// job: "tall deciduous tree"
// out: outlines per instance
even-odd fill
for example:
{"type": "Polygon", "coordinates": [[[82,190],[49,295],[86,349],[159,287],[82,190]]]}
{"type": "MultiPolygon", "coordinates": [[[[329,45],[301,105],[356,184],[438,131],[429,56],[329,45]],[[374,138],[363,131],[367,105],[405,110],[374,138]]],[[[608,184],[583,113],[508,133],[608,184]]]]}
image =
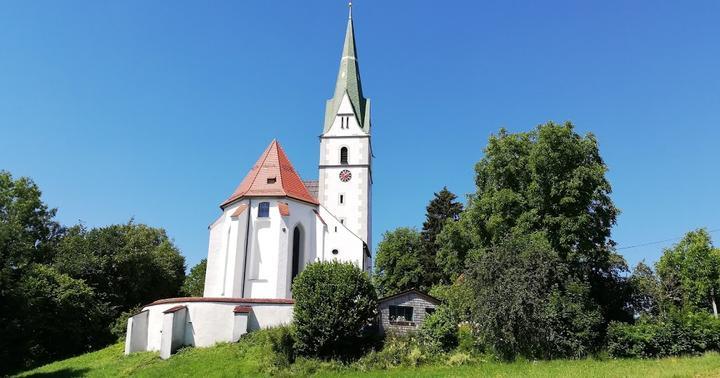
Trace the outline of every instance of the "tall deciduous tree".
{"type": "Polygon", "coordinates": [[[720,251],[714,248],[709,233],[704,229],[688,232],[679,243],[670,248],[666,249],[657,265],[657,269],[665,294],[675,306],[710,311],[717,317],[718,293],[720,293],[720,251]]]}
{"type": "Polygon", "coordinates": [[[458,220],[463,209],[463,205],[456,201],[457,196],[448,190],[445,186],[441,191],[434,193],[434,197],[430,202],[426,208],[426,219],[421,230],[422,248],[420,252],[420,263],[424,272],[423,281],[419,285],[425,288],[428,288],[435,284],[439,283],[443,277],[442,271],[437,262],[438,247],[436,244],[436,240],[448,220],[453,222],[458,220]]]}
{"type": "Polygon", "coordinates": [[[374,279],[376,287],[381,295],[391,295],[409,289],[425,290],[429,288],[423,286],[424,280],[424,272],[420,258],[422,251],[422,240],[420,234],[415,229],[407,228],[399,228],[393,231],[389,231],[383,234],[383,240],[379,243],[375,259],[375,266],[374,279]]]}
{"type": "Polygon", "coordinates": [[[71,228],[59,247],[54,265],[61,272],[83,280],[94,289],[111,308],[113,318],[122,312],[139,305],[146,304],[160,298],[179,296],[185,277],[185,259],[163,229],[151,227],[131,221],[126,224],[109,226],[88,230],[81,226],[71,228]]]}
{"type": "Polygon", "coordinates": [[[39,188],[32,180],[25,178],[14,179],[10,173],[0,170],[0,336],[0,371],[0,375],[20,366],[27,361],[27,335],[24,328],[24,321],[26,317],[26,297],[21,285],[24,276],[33,270],[34,264],[51,260],[55,246],[62,234],[62,228],[54,219],[55,211],[42,202],[39,188]]]}
{"type": "MultiPolygon", "coordinates": [[[[563,320],[569,329],[579,322],[593,323],[582,314],[600,313],[603,325],[613,319],[627,320],[630,316],[626,310],[627,284],[621,274],[627,270],[625,262],[614,250],[614,243],[609,237],[619,211],[610,199],[611,187],[606,177],[607,167],[600,155],[597,141],[592,134],[579,136],[571,123],[557,124],[550,122],[539,126],[533,131],[513,134],[503,130],[490,138],[483,158],[475,166],[477,192],[471,199],[459,222],[447,226],[438,238],[442,254],[461,260],[481,252],[492,254],[502,250],[499,246],[508,238],[541,233],[548,246],[539,250],[550,250],[564,269],[551,277],[562,299],[566,293],[579,293],[567,302],[578,306],[582,311],[569,312],[563,320]]],[[[582,340],[597,345],[602,335],[601,330],[582,340]]],[[[452,264],[455,268],[467,265],[467,261],[457,261],[452,264]]],[[[530,298],[519,298],[519,304],[530,304],[530,298]]],[[[591,350],[594,345],[584,345],[583,351],[591,350]]],[[[529,269],[528,275],[538,274],[529,269]]],[[[508,301],[517,297],[508,296],[508,301]]]]}

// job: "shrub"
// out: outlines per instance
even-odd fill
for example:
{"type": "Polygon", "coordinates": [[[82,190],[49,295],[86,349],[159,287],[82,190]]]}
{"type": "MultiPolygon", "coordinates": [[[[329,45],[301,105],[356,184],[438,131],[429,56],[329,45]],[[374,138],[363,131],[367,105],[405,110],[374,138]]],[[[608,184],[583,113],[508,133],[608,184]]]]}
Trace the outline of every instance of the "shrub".
{"type": "Polygon", "coordinates": [[[295,349],[298,354],[307,357],[334,358],[344,359],[364,352],[369,343],[367,332],[369,327],[377,315],[377,295],[367,274],[350,263],[341,263],[335,262],[319,262],[308,265],[294,281],[292,288],[295,301],[293,335],[295,339],[295,349]]]}
{"type": "Polygon", "coordinates": [[[720,321],[707,313],[675,312],[663,317],[653,318],[642,318],[635,324],[631,324],[615,322],[611,323],[608,329],[608,352],[612,357],[635,358],[651,358],[686,355],[697,355],[711,350],[720,351],[720,321]]]}
{"type": "Polygon", "coordinates": [[[419,337],[423,345],[432,351],[448,351],[454,348],[458,345],[458,326],[457,321],[453,315],[451,310],[445,306],[440,305],[434,313],[426,317],[419,331],[419,337]]]}
{"type": "Polygon", "coordinates": [[[417,339],[412,335],[407,335],[397,336],[389,334],[385,341],[385,345],[379,350],[374,350],[368,353],[353,364],[354,367],[361,371],[382,370],[400,366],[407,367],[416,367],[426,362],[432,355],[426,352],[421,346],[417,339]]]}

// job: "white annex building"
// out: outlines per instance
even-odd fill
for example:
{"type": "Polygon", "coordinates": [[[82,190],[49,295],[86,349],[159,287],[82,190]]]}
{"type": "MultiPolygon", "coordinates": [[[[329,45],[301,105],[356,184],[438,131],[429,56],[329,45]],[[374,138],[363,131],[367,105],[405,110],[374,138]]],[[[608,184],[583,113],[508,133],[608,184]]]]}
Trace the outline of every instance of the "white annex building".
{"type": "Polygon", "coordinates": [[[356,52],[352,17],[350,12],[334,95],[327,103],[320,143],[318,180],[302,181],[279,143],[273,140],[236,189],[220,206],[222,213],[209,227],[209,244],[204,297],[162,299],[152,303],[128,320],[125,354],[140,351],[160,351],[161,357],[167,358],[179,347],[185,345],[204,347],[220,342],[232,342],[248,331],[288,323],[292,320],[293,304],[291,286],[292,280],[308,264],[315,261],[336,260],[351,262],[366,271],[370,271],[372,162],[370,101],[363,96],[356,52]]]}

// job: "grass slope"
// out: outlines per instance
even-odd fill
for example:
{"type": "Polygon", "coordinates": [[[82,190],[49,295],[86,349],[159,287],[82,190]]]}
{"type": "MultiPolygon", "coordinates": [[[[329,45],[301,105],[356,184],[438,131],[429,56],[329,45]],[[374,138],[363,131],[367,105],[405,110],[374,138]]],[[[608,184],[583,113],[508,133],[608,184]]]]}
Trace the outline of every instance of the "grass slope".
{"type": "MultiPolygon", "coordinates": [[[[454,367],[442,365],[431,365],[414,368],[400,367],[389,370],[378,370],[363,372],[331,364],[316,363],[309,371],[306,366],[301,372],[292,368],[273,372],[280,376],[303,375],[314,372],[321,377],[339,376],[356,377],[474,377],[479,376],[502,377],[714,377],[720,376],[720,354],[711,353],[700,357],[671,358],[656,360],[562,360],[535,362],[520,362],[508,363],[492,362],[454,367]]],[[[191,348],[184,349],[167,361],[160,360],[156,353],[137,353],[127,357],[123,356],[123,345],[117,344],[102,350],[50,364],[20,375],[30,377],[74,377],[81,376],[98,377],[121,376],[160,377],[181,377],[200,376],[204,377],[255,376],[268,375],[274,362],[274,354],[267,343],[241,342],[234,344],[222,344],[212,348],[199,349],[191,348]]]]}

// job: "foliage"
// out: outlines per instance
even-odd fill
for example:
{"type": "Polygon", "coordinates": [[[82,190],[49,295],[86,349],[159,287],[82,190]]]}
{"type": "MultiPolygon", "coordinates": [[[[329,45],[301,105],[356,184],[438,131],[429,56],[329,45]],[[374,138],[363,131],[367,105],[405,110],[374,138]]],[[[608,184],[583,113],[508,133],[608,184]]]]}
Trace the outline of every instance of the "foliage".
{"type": "Polygon", "coordinates": [[[437,307],[435,312],[425,317],[424,321],[419,330],[418,336],[424,346],[432,351],[449,351],[458,346],[458,321],[449,308],[443,305],[437,307]]]}
{"type": "Polygon", "coordinates": [[[400,335],[388,334],[386,338],[384,346],[379,350],[375,350],[371,351],[360,359],[353,363],[353,367],[365,372],[375,370],[388,369],[401,366],[408,367],[416,367],[428,361],[431,355],[424,350],[416,338],[412,335],[400,335]]]}
{"type": "Polygon", "coordinates": [[[377,294],[367,274],[352,264],[353,263],[319,262],[308,265],[295,279],[292,286],[293,297],[295,301],[293,334],[295,338],[295,348],[298,354],[309,357],[332,358],[348,358],[354,354],[361,353],[366,345],[365,333],[377,315],[377,294]]]}
{"type": "Polygon", "coordinates": [[[460,276],[453,284],[447,285],[437,285],[432,288],[428,294],[442,301],[443,305],[451,312],[453,317],[459,322],[465,322],[471,320],[472,313],[474,308],[475,296],[473,289],[468,283],[464,276],[460,276]]]}
{"type": "MultiPolygon", "coordinates": [[[[46,272],[35,266],[52,259],[54,249],[64,230],[54,219],[56,209],[50,209],[42,202],[40,189],[32,180],[25,178],[14,179],[8,172],[0,170],[0,360],[0,375],[21,367],[34,363],[34,356],[44,359],[54,352],[37,350],[33,355],[29,349],[35,347],[33,341],[35,336],[27,326],[25,320],[30,317],[35,318],[43,314],[28,314],[29,300],[45,300],[50,288],[42,292],[37,292],[38,298],[28,298],[22,285],[30,284],[33,279],[46,272]]],[[[44,337],[44,330],[38,330],[37,337],[44,337]]],[[[66,285],[61,285],[60,292],[70,288],[66,285]]],[[[65,283],[65,276],[61,281],[65,283]]]]}
{"type": "Polygon", "coordinates": [[[640,262],[634,269],[629,281],[631,291],[631,295],[629,305],[635,316],[655,316],[660,314],[663,304],[663,295],[659,281],[652,269],[643,262],[640,262]]]}
{"type": "Polygon", "coordinates": [[[632,320],[627,304],[629,285],[623,274],[627,269],[625,261],[615,252],[610,233],[619,212],[610,198],[611,187],[606,177],[607,168],[600,155],[597,141],[593,135],[579,136],[570,122],[561,125],[550,122],[528,132],[511,134],[503,130],[489,140],[483,157],[476,165],[476,191],[458,222],[448,222],[436,240],[439,246],[438,263],[451,280],[465,273],[474,290],[473,317],[483,341],[506,358],[522,355],[532,357],[582,356],[599,348],[606,325],[612,320],[632,320]]]}
{"type": "Polygon", "coordinates": [[[447,284],[455,281],[461,276],[465,268],[465,263],[468,255],[475,253],[476,247],[481,244],[477,235],[472,235],[475,228],[471,222],[471,214],[463,213],[458,222],[447,222],[441,232],[436,239],[436,243],[438,250],[436,257],[436,263],[441,273],[441,282],[447,284]]]}
{"type": "Polygon", "coordinates": [[[579,357],[591,352],[597,341],[602,320],[599,310],[590,297],[588,284],[576,281],[568,283],[566,266],[541,233],[510,237],[474,257],[469,267],[468,280],[475,294],[473,320],[477,327],[481,340],[501,357],[510,359],[520,355],[533,358],[551,358],[563,356],[579,357]]]}
{"type": "Polygon", "coordinates": [[[203,259],[191,269],[189,274],[186,276],[181,290],[183,295],[191,297],[199,297],[203,296],[207,265],[207,259],[203,259]]]}
{"type": "Polygon", "coordinates": [[[140,305],[146,304],[158,299],[178,296],[185,277],[184,258],[163,229],[151,227],[131,221],[126,224],[109,226],[88,230],[82,226],[71,227],[59,246],[54,265],[59,271],[83,280],[95,290],[108,305],[110,309],[107,324],[115,320],[119,314],[140,305]]]}
{"type": "Polygon", "coordinates": [[[441,191],[434,193],[434,197],[430,202],[426,208],[426,218],[421,231],[422,246],[419,259],[424,273],[422,279],[417,288],[419,290],[426,291],[435,284],[441,281],[448,281],[437,262],[437,255],[438,249],[436,244],[436,240],[446,223],[458,221],[464,205],[456,201],[457,196],[448,190],[445,186],[441,191]]]}
{"type": "Polygon", "coordinates": [[[423,281],[424,272],[420,257],[422,250],[422,242],[421,235],[415,229],[405,228],[384,232],[382,241],[378,245],[375,260],[374,282],[377,286],[379,294],[385,296],[411,289],[420,289],[423,281]]]}
{"type": "Polygon", "coordinates": [[[40,189],[28,178],[14,179],[8,172],[0,171],[0,336],[0,375],[21,368],[101,347],[113,341],[111,330],[114,321],[121,312],[163,296],[176,296],[184,277],[184,261],[163,230],[135,224],[112,226],[88,231],[82,225],[66,229],[54,220],[55,212],[42,202],[40,189]]]}
{"type": "Polygon", "coordinates": [[[635,324],[615,322],[610,325],[608,332],[608,351],[612,357],[655,358],[668,356],[697,355],[711,350],[716,351],[720,350],[720,321],[705,312],[671,311],[668,315],[657,317],[644,317],[635,324]]]}
{"type": "Polygon", "coordinates": [[[101,321],[105,308],[97,302],[93,290],[81,280],[75,279],[59,272],[48,265],[33,264],[21,278],[20,287],[26,299],[23,310],[24,317],[22,319],[24,359],[26,365],[63,358],[106,345],[113,340],[107,333],[105,325],[101,321]]]}
{"type": "Polygon", "coordinates": [[[720,286],[720,250],[714,248],[709,233],[704,229],[688,232],[680,242],[671,248],[665,249],[661,258],[657,265],[657,271],[661,282],[663,293],[671,304],[677,307],[693,310],[716,311],[715,307],[720,286]]]}

